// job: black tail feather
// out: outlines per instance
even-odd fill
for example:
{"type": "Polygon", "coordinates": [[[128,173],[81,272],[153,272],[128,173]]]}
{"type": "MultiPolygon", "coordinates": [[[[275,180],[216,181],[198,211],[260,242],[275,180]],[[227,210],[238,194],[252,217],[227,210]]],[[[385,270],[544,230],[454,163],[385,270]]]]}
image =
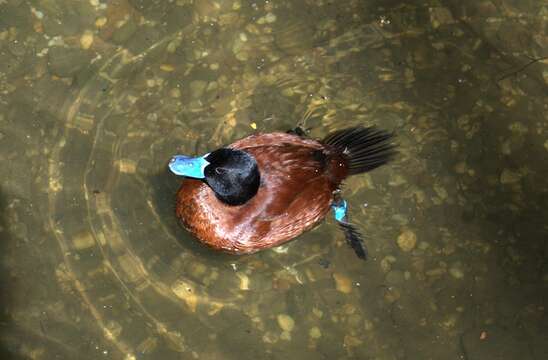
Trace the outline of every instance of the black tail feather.
{"type": "Polygon", "coordinates": [[[352,225],[348,223],[344,222],[338,222],[339,225],[343,231],[347,242],[352,248],[356,254],[360,259],[366,260],[368,255],[367,249],[361,235],[356,228],[352,225]]]}
{"type": "Polygon", "coordinates": [[[370,171],[390,161],[394,156],[396,152],[395,147],[391,142],[393,134],[371,127],[354,127],[330,133],[322,142],[325,144],[331,145],[340,150],[348,160],[349,175],[352,175],[370,171]]]}

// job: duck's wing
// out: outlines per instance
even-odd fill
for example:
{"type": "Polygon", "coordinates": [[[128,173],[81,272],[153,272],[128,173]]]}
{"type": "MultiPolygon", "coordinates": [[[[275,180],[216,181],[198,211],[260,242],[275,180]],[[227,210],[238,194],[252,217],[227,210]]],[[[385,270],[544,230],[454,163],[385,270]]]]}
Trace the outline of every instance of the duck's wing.
{"type": "Polygon", "coordinates": [[[315,149],[321,149],[325,146],[318,141],[312,139],[300,137],[301,136],[289,133],[276,132],[272,133],[260,133],[254,134],[239,140],[229,146],[233,148],[243,150],[260,147],[269,146],[274,146],[283,147],[288,144],[315,149]]]}
{"type": "Polygon", "coordinates": [[[254,145],[244,149],[252,154],[258,163],[261,174],[261,185],[255,198],[244,205],[248,226],[250,237],[242,236],[247,246],[257,248],[275,246],[297,236],[317,224],[328,213],[332,198],[332,192],[336,186],[331,180],[326,171],[326,158],[322,151],[321,146],[308,146],[308,140],[303,143],[264,143],[260,146],[254,145]]]}

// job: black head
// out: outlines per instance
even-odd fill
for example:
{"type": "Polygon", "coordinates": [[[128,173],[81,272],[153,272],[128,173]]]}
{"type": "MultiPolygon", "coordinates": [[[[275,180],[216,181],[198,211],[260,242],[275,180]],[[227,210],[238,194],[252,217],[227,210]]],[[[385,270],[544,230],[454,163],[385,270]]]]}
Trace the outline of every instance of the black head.
{"type": "Polygon", "coordinates": [[[231,205],[239,205],[243,204],[253,197],[257,193],[260,183],[260,175],[257,163],[253,156],[244,151],[227,148],[222,148],[212,152],[204,158],[209,164],[204,169],[205,181],[215,193],[218,198],[225,203],[231,205]]]}

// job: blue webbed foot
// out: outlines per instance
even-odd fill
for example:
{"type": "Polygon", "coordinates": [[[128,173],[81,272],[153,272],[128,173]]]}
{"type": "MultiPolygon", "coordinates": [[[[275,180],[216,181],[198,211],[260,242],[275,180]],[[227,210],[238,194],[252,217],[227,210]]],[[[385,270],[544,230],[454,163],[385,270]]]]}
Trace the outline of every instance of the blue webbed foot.
{"type": "Polygon", "coordinates": [[[349,223],[348,218],[347,212],[348,208],[346,201],[338,196],[338,193],[335,194],[335,199],[331,205],[335,219],[343,231],[344,232],[347,243],[351,246],[358,257],[365,260],[367,257],[367,249],[361,235],[358,231],[353,225],[349,223]]]}
{"type": "Polygon", "coordinates": [[[346,222],[347,214],[347,202],[343,199],[338,199],[331,204],[331,207],[334,213],[335,220],[338,222],[346,222]]]}

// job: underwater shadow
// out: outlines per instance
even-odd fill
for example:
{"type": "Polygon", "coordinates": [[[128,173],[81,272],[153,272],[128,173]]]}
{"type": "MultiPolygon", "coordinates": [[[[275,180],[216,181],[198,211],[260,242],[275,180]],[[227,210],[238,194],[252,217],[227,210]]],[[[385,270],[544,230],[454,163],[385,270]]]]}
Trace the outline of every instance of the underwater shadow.
{"type": "Polygon", "coordinates": [[[166,165],[161,169],[148,175],[145,180],[150,186],[151,191],[150,198],[153,205],[160,219],[164,220],[163,224],[167,230],[175,239],[183,252],[187,251],[204,258],[215,261],[224,262],[233,260],[239,257],[221,252],[215,251],[202,244],[180,224],[175,214],[176,204],[176,195],[182,182],[182,178],[171,173],[166,165]]]}

